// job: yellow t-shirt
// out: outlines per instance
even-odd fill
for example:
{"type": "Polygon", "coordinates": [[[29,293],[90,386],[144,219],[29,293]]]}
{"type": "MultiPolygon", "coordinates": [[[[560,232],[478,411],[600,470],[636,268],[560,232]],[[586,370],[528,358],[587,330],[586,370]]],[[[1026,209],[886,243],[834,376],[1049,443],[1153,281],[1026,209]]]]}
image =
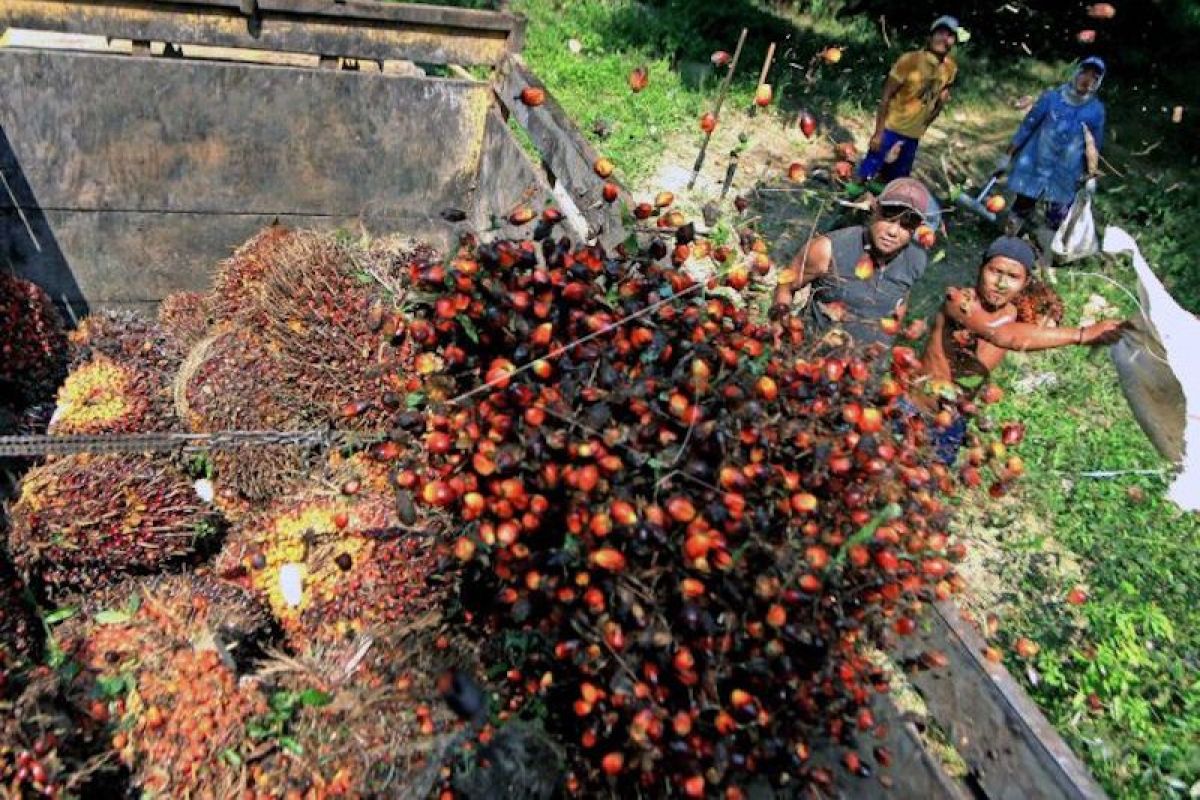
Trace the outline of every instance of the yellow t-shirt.
{"type": "Polygon", "coordinates": [[[892,98],[885,123],[886,129],[905,136],[918,138],[925,132],[937,100],[942,91],[953,83],[957,72],[956,62],[948,54],[943,61],[926,49],[907,53],[899,58],[889,74],[890,78],[903,84],[892,98]]]}

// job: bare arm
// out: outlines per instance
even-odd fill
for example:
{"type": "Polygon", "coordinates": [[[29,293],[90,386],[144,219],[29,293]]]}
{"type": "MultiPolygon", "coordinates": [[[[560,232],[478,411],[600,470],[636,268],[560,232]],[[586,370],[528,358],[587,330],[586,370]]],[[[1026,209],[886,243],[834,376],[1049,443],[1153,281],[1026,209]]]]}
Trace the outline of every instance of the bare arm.
{"type": "Polygon", "coordinates": [[[786,269],[781,271],[774,299],[776,305],[790,305],[794,291],[807,285],[821,275],[829,271],[832,263],[832,244],[826,236],[819,236],[809,241],[795,257],[786,269]]]}
{"type": "Polygon", "coordinates": [[[1117,321],[1104,321],[1082,328],[1064,328],[1048,327],[1032,323],[1012,322],[992,326],[977,301],[960,297],[949,299],[942,310],[946,315],[985,341],[1005,350],[1036,351],[1071,345],[1102,345],[1114,343],[1119,337],[1124,323],[1117,321]]]}
{"type": "Polygon", "coordinates": [[[881,101],[878,107],[875,122],[874,132],[870,140],[870,150],[877,151],[881,146],[885,125],[891,102],[904,83],[889,75],[885,83],[881,101]]]}

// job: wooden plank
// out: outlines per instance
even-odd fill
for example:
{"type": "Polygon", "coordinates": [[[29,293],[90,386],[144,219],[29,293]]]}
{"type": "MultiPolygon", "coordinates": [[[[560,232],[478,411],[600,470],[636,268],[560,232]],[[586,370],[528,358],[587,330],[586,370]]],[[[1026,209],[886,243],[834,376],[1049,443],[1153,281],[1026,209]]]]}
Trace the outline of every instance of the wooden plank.
{"type": "Polygon", "coordinates": [[[620,198],[614,203],[605,203],[600,194],[605,181],[594,173],[594,165],[599,155],[547,89],[515,55],[503,61],[498,71],[496,89],[498,100],[527,132],[553,176],[553,180],[565,184],[570,196],[602,244],[609,248],[625,240],[628,233],[622,220],[621,207],[632,208],[632,197],[624,187],[620,187],[620,198]],[[528,107],[517,98],[525,87],[537,87],[546,91],[546,101],[538,107],[528,107]]]}
{"type": "Polygon", "coordinates": [[[975,780],[989,800],[1035,800],[1039,798],[1080,800],[1106,797],[1105,793],[1019,685],[1002,665],[988,661],[983,654],[987,644],[952,602],[934,604],[917,633],[900,641],[894,659],[909,666],[908,679],[923,697],[931,715],[948,733],[951,742],[967,763],[975,780]],[[920,653],[931,649],[945,653],[950,663],[946,669],[928,670],[917,668],[920,653]]]}
{"type": "MultiPolygon", "coordinates": [[[[176,59],[122,58],[80,53],[0,50],[0,124],[9,143],[0,150],[0,167],[6,175],[22,173],[30,191],[23,204],[47,209],[266,213],[414,215],[468,202],[478,169],[485,116],[493,101],[488,84],[353,72],[324,71],[176,59]]],[[[0,206],[12,202],[0,193],[0,206]]]]}
{"type": "MultiPolygon", "coordinates": [[[[497,109],[493,108],[489,113],[485,128],[482,151],[487,155],[481,160],[470,221],[476,231],[487,231],[488,236],[511,237],[527,236],[537,223],[516,227],[508,224],[505,219],[509,212],[519,205],[526,204],[539,213],[553,198],[553,190],[542,170],[530,161],[523,151],[497,109]],[[499,224],[491,231],[493,218],[499,224]]],[[[567,233],[580,239],[587,231],[569,229],[569,219],[565,219],[555,231],[555,235],[567,233]]]]}
{"type": "Polygon", "coordinates": [[[435,64],[494,65],[523,45],[525,19],[513,14],[450,8],[369,2],[336,3],[331,0],[308,0],[298,3],[279,0],[260,0],[258,13],[249,18],[241,13],[238,0],[6,0],[0,7],[0,29],[11,27],[128,39],[266,50],[380,60],[404,60],[435,64]]]}

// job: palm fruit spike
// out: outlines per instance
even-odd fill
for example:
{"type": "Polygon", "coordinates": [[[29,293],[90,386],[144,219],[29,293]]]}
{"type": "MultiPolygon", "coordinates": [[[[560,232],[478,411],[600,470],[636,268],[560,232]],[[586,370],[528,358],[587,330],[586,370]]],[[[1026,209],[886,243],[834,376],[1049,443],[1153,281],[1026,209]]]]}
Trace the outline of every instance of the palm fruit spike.
{"type": "Polygon", "coordinates": [[[115,455],[76,455],[56,459],[31,469],[23,479],[18,500],[11,509],[10,553],[17,568],[51,597],[60,597],[69,592],[91,590],[113,583],[125,575],[161,571],[193,560],[218,531],[220,517],[198,497],[192,483],[176,472],[166,457],[115,455]]]}

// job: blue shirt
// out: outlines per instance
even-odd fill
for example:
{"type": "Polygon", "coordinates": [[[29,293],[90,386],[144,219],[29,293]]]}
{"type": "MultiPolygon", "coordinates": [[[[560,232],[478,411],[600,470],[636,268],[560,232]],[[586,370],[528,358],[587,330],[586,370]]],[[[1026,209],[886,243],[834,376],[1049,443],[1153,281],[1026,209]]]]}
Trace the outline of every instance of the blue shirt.
{"type": "Polygon", "coordinates": [[[1008,179],[1008,187],[1018,194],[1035,198],[1041,197],[1054,203],[1068,204],[1072,201],[1085,168],[1085,153],[1084,124],[1090,130],[1099,149],[1103,143],[1105,116],[1104,105],[1094,95],[1079,105],[1072,105],[1066,98],[1066,86],[1045,91],[1027,114],[1012,141],[1018,147],[1008,179]]]}

